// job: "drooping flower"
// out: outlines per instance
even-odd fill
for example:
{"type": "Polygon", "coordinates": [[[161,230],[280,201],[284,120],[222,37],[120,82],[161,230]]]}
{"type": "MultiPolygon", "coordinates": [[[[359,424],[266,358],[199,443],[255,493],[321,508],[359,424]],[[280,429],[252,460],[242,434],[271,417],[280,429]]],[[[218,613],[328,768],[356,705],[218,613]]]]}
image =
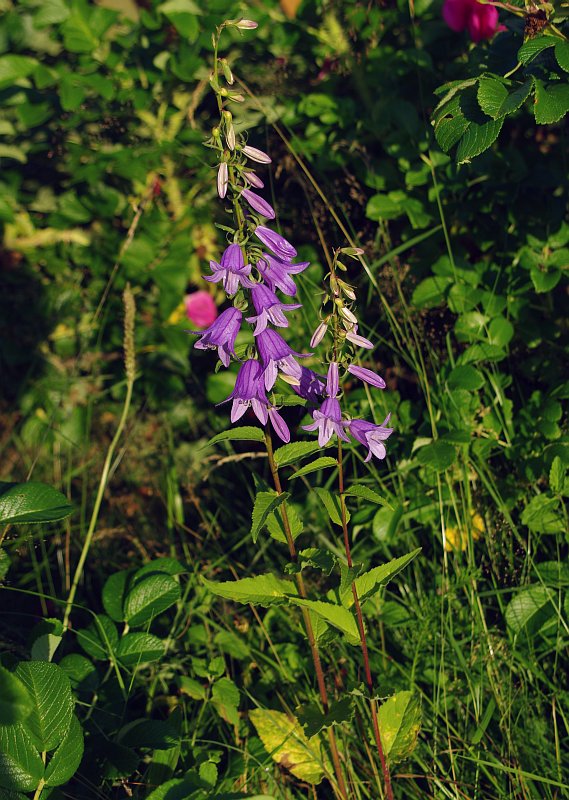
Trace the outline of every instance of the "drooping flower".
{"type": "Polygon", "coordinates": [[[264,188],[264,182],[253,172],[243,172],[243,176],[250,184],[256,188],[264,188]]]}
{"type": "Polygon", "coordinates": [[[386,454],[386,449],[383,442],[388,439],[394,429],[386,427],[390,418],[390,413],[381,425],[377,425],[368,421],[357,419],[351,420],[348,424],[348,429],[351,435],[359,442],[368,448],[368,453],[365,461],[367,462],[374,456],[380,460],[385,458],[386,454]]]}
{"type": "Polygon", "coordinates": [[[363,381],[376,388],[384,389],[386,386],[385,380],[371,370],[355,365],[350,365],[347,371],[351,374],[363,381]]]}
{"type": "Polygon", "coordinates": [[[358,329],[358,325],[353,325],[346,334],[346,339],[358,347],[362,347],[368,349],[373,349],[374,345],[371,341],[362,336],[357,333],[358,329]]]}
{"type": "Polygon", "coordinates": [[[268,254],[263,253],[263,257],[257,261],[257,267],[263,279],[272,290],[278,289],[288,296],[294,296],[297,291],[296,285],[290,276],[301,272],[309,266],[309,262],[300,262],[296,264],[289,263],[268,254]]]}
{"type": "Polygon", "coordinates": [[[264,378],[266,390],[270,390],[275,384],[279,370],[298,379],[301,377],[301,366],[296,362],[295,357],[307,357],[311,354],[302,354],[294,351],[278,333],[270,329],[265,329],[256,338],[257,347],[264,369],[264,378]]]}
{"type": "Polygon", "coordinates": [[[231,421],[235,422],[245,414],[250,407],[264,426],[268,419],[268,403],[263,382],[263,368],[260,362],[252,358],[243,363],[238,373],[234,389],[223,403],[233,400],[230,417],[231,421]]]}
{"type": "Polygon", "coordinates": [[[242,314],[238,309],[232,307],[222,312],[212,325],[203,331],[186,331],[189,333],[200,337],[194,345],[196,349],[213,349],[217,348],[219,357],[225,367],[229,366],[231,355],[235,355],[234,350],[235,340],[241,326],[242,314]]]}
{"type": "Polygon", "coordinates": [[[259,283],[251,290],[251,294],[253,302],[257,315],[246,318],[248,322],[256,325],[253,335],[257,336],[266,329],[269,322],[278,327],[288,327],[288,320],[283,313],[300,308],[302,304],[298,303],[290,304],[283,304],[278,297],[273,291],[263,284],[259,283]]]}
{"type": "Polygon", "coordinates": [[[297,256],[297,250],[283,237],[269,228],[264,226],[258,226],[255,230],[255,234],[260,241],[278,258],[284,261],[290,261],[297,256]]]}
{"type": "Polygon", "coordinates": [[[310,369],[301,365],[301,373],[298,385],[293,385],[293,390],[302,398],[313,404],[318,404],[325,393],[326,389],[326,382],[324,378],[310,369]]]}
{"type": "Polygon", "coordinates": [[[498,9],[492,5],[478,2],[478,0],[445,0],[442,11],[443,18],[452,31],[459,32],[467,29],[472,40],[476,43],[491,38],[498,30],[498,9]]]}
{"type": "Polygon", "coordinates": [[[247,156],[249,159],[262,164],[267,164],[271,163],[271,157],[263,151],[257,148],[248,145],[242,148],[243,154],[247,156]]]}
{"type": "Polygon", "coordinates": [[[227,193],[228,183],[228,166],[226,162],[222,161],[219,165],[217,177],[217,186],[218,196],[222,199],[224,199],[227,193]]]}
{"type": "Polygon", "coordinates": [[[189,320],[200,328],[210,325],[214,322],[218,315],[217,307],[211,295],[206,290],[200,290],[185,296],[184,301],[186,313],[189,320]]]}
{"type": "Polygon", "coordinates": [[[268,417],[274,430],[282,441],[286,443],[290,443],[290,432],[286,422],[275,407],[269,407],[268,412],[268,417]]]}
{"type": "Polygon", "coordinates": [[[242,197],[247,201],[252,208],[260,214],[268,219],[275,219],[275,212],[271,205],[260,196],[249,189],[242,189],[242,197]]]}
{"type": "Polygon", "coordinates": [[[342,440],[348,442],[349,440],[344,431],[346,424],[342,419],[341,409],[338,399],[333,397],[327,397],[323,402],[320,408],[312,412],[314,422],[306,426],[302,426],[304,430],[311,431],[318,430],[318,443],[320,447],[325,446],[329,441],[334,433],[342,440]]]}
{"type": "Polygon", "coordinates": [[[205,280],[212,282],[216,282],[223,281],[223,286],[227,294],[231,296],[236,293],[240,285],[246,288],[251,288],[256,284],[247,277],[251,271],[251,265],[245,264],[241,247],[237,244],[232,244],[227,247],[222,256],[220,265],[214,261],[210,261],[210,267],[212,270],[212,276],[204,276],[205,280]]]}

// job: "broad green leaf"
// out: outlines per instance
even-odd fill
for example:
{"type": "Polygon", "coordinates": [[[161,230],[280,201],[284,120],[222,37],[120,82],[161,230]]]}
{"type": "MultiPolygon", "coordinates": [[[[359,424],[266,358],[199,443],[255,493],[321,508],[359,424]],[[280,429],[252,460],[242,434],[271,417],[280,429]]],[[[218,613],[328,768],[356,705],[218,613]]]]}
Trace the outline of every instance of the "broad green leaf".
{"type": "Polygon", "coordinates": [[[553,460],[549,474],[549,482],[552,493],[561,493],[563,490],[565,481],[566,469],[560,457],[556,456],[553,460]]]}
{"type": "Polygon", "coordinates": [[[166,573],[150,575],[132,588],[128,590],[124,603],[124,613],[126,622],[132,627],[144,625],[176,603],[181,597],[180,583],[166,573]]]}
{"type": "Polygon", "coordinates": [[[251,535],[254,543],[256,543],[259,534],[264,527],[270,514],[272,513],[291,496],[286,492],[279,494],[275,491],[257,492],[254,504],[252,515],[251,535]]]}
{"type": "Polygon", "coordinates": [[[290,599],[293,603],[307,608],[344,634],[350,644],[359,644],[360,640],[359,632],[355,616],[346,607],[323,601],[315,601],[296,597],[290,599]]]}
{"type": "MultiPolygon", "coordinates": [[[[342,525],[340,497],[338,495],[320,487],[316,487],[314,490],[325,509],[332,522],[338,525],[342,525]]],[[[350,512],[346,508],[346,521],[349,521],[350,517],[350,512]]]]}
{"type": "Polygon", "coordinates": [[[31,648],[31,656],[33,661],[51,661],[62,640],[64,630],[61,621],[57,619],[46,618],[34,627],[30,636],[33,641],[31,648]]]}
{"type": "Polygon", "coordinates": [[[338,560],[335,554],[329,550],[321,548],[309,548],[301,550],[298,554],[298,560],[301,567],[308,566],[318,569],[328,575],[331,573],[338,560]]]}
{"type": "Polygon", "coordinates": [[[569,85],[564,82],[545,84],[540,80],[534,77],[534,81],[536,93],[536,100],[534,106],[535,121],[539,124],[549,124],[557,122],[563,118],[569,109],[569,85]]]}
{"type": "Polygon", "coordinates": [[[264,433],[262,429],[252,426],[242,426],[224,431],[212,437],[207,444],[210,446],[222,441],[249,441],[264,442],[265,440],[264,433]]]}
{"type": "Polygon", "coordinates": [[[457,365],[461,366],[472,363],[477,363],[485,361],[499,361],[506,358],[507,354],[504,350],[496,345],[483,343],[475,343],[466,349],[457,359],[457,365]]]}
{"type": "Polygon", "coordinates": [[[469,365],[455,367],[451,372],[448,379],[448,384],[450,388],[455,388],[464,389],[468,391],[474,391],[479,389],[484,385],[485,380],[482,374],[475,368],[469,365]]]}
{"type": "Polygon", "coordinates": [[[536,572],[539,577],[547,586],[558,587],[569,585],[569,562],[556,561],[551,561],[541,562],[533,565],[536,572]]]}
{"type": "Polygon", "coordinates": [[[124,602],[128,580],[132,574],[132,570],[122,570],[109,576],[103,587],[102,594],[103,607],[110,618],[116,622],[123,622],[125,618],[124,613],[124,602]]]}
{"type": "Polygon", "coordinates": [[[555,45],[559,40],[555,37],[543,35],[539,35],[526,41],[520,48],[518,52],[518,60],[523,64],[529,63],[544,50],[555,45]]]}
{"type": "Polygon", "coordinates": [[[89,659],[82,655],[77,653],[73,653],[64,657],[59,663],[60,668],[64,670],[68,677],[72,688],[76,692],[87,692],[91,693],[95,691],[99,684],[99,676],[96,667],[89,659]]]}
{"type": "Polygon", "coordinates": [[[187,800],[193,796],[201,784],[197,783],[195,779],[177,778],[167,781],[153,791],[147,796],[146,800],[187,800]]]}
{"type": "Polygon", "coordinates": [[[70,726],[67,733],[47,764],[45,775],[46,786],[59,786],[69,781],[79,767],[83,756],[84,746],[83,730],[76,716],[72,714],[70,726]]]}
{"type": "Polygon", "coordinates": [[[332,703],[328,712],[324,714],[318,705],[313,703],[300,707],[296,709],[297,718],[307,736],[310,737],[317,735],[320,731],[335,725],[344,725],[352,720],[354,713],[354,698],[351,696],[346,696],[340,700],[332,703]]]}
{"type": "Polygon", "coordinates": [[[121,728],[117,735],[117,740],[122,744],[128,747],[137,748],[162,749],[168,749],[178,744],[180,738],[174,726],[167,721],[148,719],[139,719],[129,723],[121,728]]]}
{"type": "Polygon", "coordinates": [[[239,720],[238,709],[240,698],[239,690],[233,681],[226,677],[220,677],[214,684],[212,688],[212,703],[221,717],[229,724],[236,726],[239,724],[239,720]]]}
{"type": "Polygon", "coordinates": [[[391,697],[381,705],[378,715],[381,737],[385,754],[389,763],[393,765],[409,757],[415,748],[417,741],[421,723],[421,709],[418,697],[409,691],[400,691],[391,697]]]}
{"type": "Polygon", "coordinates": [[[171,557],[160,557],[152,560],[140,568],[134,573],[132,581],[133,586],[140,582],[146,575],[164,573],[173,576],[182,574],[188,570],[175,558],[171,557]]]}
{"type": "Polygon", "coordinates": [[[281,579],[270,573],[233,581],[215,582],[202,578],[203,583],[209,591],[218,596],[241,603],[251,603],[255,605],[268,606],[285,601],[289,595],[293,596],[297,594],[296,586],[292,581],[281,579]]]}
{"type": "Polygon", "coordinates": [[[478,122],[472,121],[466,130],[459,143],[456,155],[457,163],[461,164],[469,161],[489,148],[497,138],[501,130],[503,123],[503,118],[495,120],[488,118],[484,121],[478,122]]]}
{"type": "Polygon", "coordinates": [[[420,448],[417,455],[417,460],[421,465],[431,467],[437,471],[442,472],[449,468],[456,461],[456,449],[451,445],[443,441],[439,440],[420,448]]]}
{"type": "Polygon", "coordinates": [[[533,86],[532,81],[528,80],[522,84],[518,85],[504,100],[498,112],[498,116],[502,116],[511,114],[521,107],[531,93],[533,86]]]}
{"type": "Polygon", "coordinates": [[[148,633],[142,632],[134,632],[122,637],[119,643],[116,651],[116,655],[121,664],[127,667],[135,667],[140,664],[158,660],[164,655],[165,648],[164,644],[158,637],[148,633]]]}
{"type": "Polygon", "coordinates": [[[274,455],[276,464],[280,468],[293,464],[300,460],[321,450],[317,442],[311,441],[309,442],[296,442],[282,446],[275,451],[274,455]]]}
{"type": "Polygon", "coordinates": [[[441,149],[445,153],[449,152],[452,147],[458,143],[465,132],[468,128],[470,123],[458,109],[456,113],[453,117],[445,117],[435,126],[435,137],[441,149]]]}
{"type": "Polygon", "coordinates": [[[164,14],[180,34],[191,42],[195,41],[199,34],[199,23],[195,16],[202,13],[198,5],[191,0],[170,0],[161,4],[157,9],[164,14]]]}
{"type": "MultiPolygon", "coordinates": [[[[385,585],[414,560],[421,551],[421,547],[403,556],[394,559],[385,564],[381,565],[370,570],[357,577],[355,581],[356,588],[360,602],[363,602],[377,592],[381,586],[385,585]]],[[[353,599],[351,588],[342,597],[342,603],[348,607],[352,607],[353,599]]]]}
{"type": "Polygon", "coordinates": [[[479,79],[477,93],[477,99],[482,111],[489,116],[495,119],[500,115],[501,106],[508,95],[508,91],[503,82],[492,76],[486,76],[479,79]]]}
{"type": "Polygon", "coordinates": [[[73,701],[69,679],[66,674],[57,664],[39,661],[37,662],[21,662],[17,667],[14,674],[24,683],[32,700],[33,707],[25,722],[26,730],[39,751],[48,751],[54,749],[64,738],[69,728],[73,711],[73,701]]]}
{"type": "Polygon", "coordinates": [[[11,725],[21,722],[26,719],[33,710],[34,704],[24,683],[11,672],[0,665],[0,726],[11,725]]]}
{"type": "Polygon", "coordinates": [[[35,790],[44,773],[44,765],[39,753],[27,732],[20,723],[6,726],[0,725],[0,794],[2,789],[14,791],[24,791],[29,792],[35,790]]]}
{"type": "MultiPolygon", "coordinates": [[[[267,520],[267,526],[270,536],[279,542],[287,543],[283,517],[283,508],[278,508],[274,513],[270,514],[267,520]]],[[[288,503],[286,507],[286,513],[292,538],[294,540],[303,532],[304,528],[303,522],[294,504],[288,503]]]]}
{"type": "Polygon", "coordinates": [[[354,484],[347,489],[344,493],[344,495],[357,497],[368,501],[375,504],[381,505],[393,510],[393,508],[388,500],[387,500],[370,488],[362,484],[354,484]]]}
{"type": "Polygon", "coordinates": [[[78,630],[76,633],[79,644],[86,653],[96,660],[108,660],[116,650],[119,638],[117,628],[111,619],[105,615],[96,615],[95,619],[87,628],[78,630]]]}
{"type": "Polygon", "coordinates": [[[336,466],[338,463],[336,458],[326,457],[321,457],[299,469],[291,475],[291,480],[296,478],[327,467],[336,466]]]}
{"type": "Polygon", "coordinates": [[[530,635],[536,634],[555,613],[555,608],[552,601],[556,596],[556,591],[539,584],[534,584],[519,590],[508,604],[505,611],[505,617],[508,627],[515,635],[523,631],[530,635]]]}
{"type": "Polygon", "coordinates": [[[544,269],[540,267],[532,267],[530,271],[530,276],[535,289],[537,293],[543,293],[550,292],[559,282],[562,275],[561,270],[555,268],[551,269],[544,269]]]}
{"type": "Polygon", "coordinates": [[[10,54],[0,56],[0,89],[13,85],[19,80],[26,78],[32,74],[38,65],[38,60],[26,56],[10,54]]]}
{"type": "Polygon", "coordinates": [[[550,498],[543,494],[534,497],[525,508],[522,514],[522,524],[526,525],[530,530],[539,533],[553,534],[564,532],[565,528],[563,518],[559,512],[560,506],[557,498],[550,498]]]}
{"type": "Polygon", "coordinates": [[[500,347],[504,347],[512,340],[514,333],[514,328],[511,322],[501,315],[494,318],[490,323],[488,327],[488,338],[491,343],[500,347]]]}
{"type": "Polygon", "coordinates": [[[370,198],[367,204],[366,211],[366,215],[369,219],[378,221],[384,219],[386,220],[395,219],[402,215],[404,211],[402,204],[392,199],[389,195],[378,193],[370,198]]]}
{"type": "Polygon", "coordinates": [[[559,65],[564,71],[569,72],[569,42],[565,40],[557,40],[554,51],[557,61],[559,65]]]}
{"type": "Polygon", "coordinates": [[[38,523],[60,520],[70,515],[73,511],[73,507],[68,502],[65,496],[50,486],[42,483],[34,482],[29,482],[20,484],[6,483],[0,483],[0,524],[38,523]]]}
{"type": "Polygon", "coordinates": [[[446,290],[451,284],[451,279],[445,276],[432,276],[421,281],[414,291],[412,297],[412,304],[420,308],[430,308],[441,304],[444,298],[444,294],[446,290]]]}
{"type": "Polygon", "coordinates": [[[276,762],[290,771],[296,777],[311,784],[319,784],[328,765],[318,737],[308,738],[297,720],[275,710],[254,709],[248,714],[267,752],[276,762]]]}

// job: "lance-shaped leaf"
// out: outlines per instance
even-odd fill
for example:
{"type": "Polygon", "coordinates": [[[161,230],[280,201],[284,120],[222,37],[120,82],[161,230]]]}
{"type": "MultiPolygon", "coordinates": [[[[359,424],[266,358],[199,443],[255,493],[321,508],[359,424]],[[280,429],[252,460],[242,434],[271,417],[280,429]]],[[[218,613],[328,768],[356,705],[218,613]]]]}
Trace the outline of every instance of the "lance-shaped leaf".
{"type": "Polygon", "coordinates": [[[256,496],[252,514],[252,518],[251,535],[254,543],[256,543],[259,534],[267,522],[269,515],[273,513],[280,505],[288,499],[290,495],[286,492],[279,494],[275,491],[260,491],[256,496]]]}
{"type": "Polygon", "coordinates": [[[301,459],[320,451],[321,449],[317,442],[296,442],[282,446],[275,451],[274,455],[276,464],[280,468],[293,464],[301,459]]]}
{"type": "Polygon", "coordinates": [[[209,591],[218,596],[241,603],[249,603],[266,607],[286,601],[288,597],[296,595],[297,591],[295,584],[291,580],[281,579],[270,573],[241,579],[235,581],[217,582],[202,578],[203,583],[209,591]]]}
{"type": "Polygon", "coordinates": [[[293,479],[310,473],[327,467],[336,466],[338,465],[337,459],[327,456],[319,458],[296,471],[291,477],[291,481],[293,479]]]}
{"type": "Polygon", "coordinates": [[[224,431],[212,437],[207,444],[210,446],[218,443],[222,441],[248,441],[265,442],[263,430],[254,426],[242,426],[224,431]]]}
{"type": "Polygon", "coordinates": [[[401,691],[391,697],[381,705],[378,716],[381,738],[385,754],[390,764],[392,765],[410,756],[416,745],[421,722],[421,710],[418,697],[409,691],[401,691]]]}
{"type": "Polygon", "coordinates": [[[344,495],[358,497],[373,503],[384,506],[392,510],[393,508],[389,501],[384,498],[374,490],[362,484],[355,484],[347,489],[344,493],[344,495]]]}
{"type": "Polygon", "coordinates": [[[39,523],[60,520],[70,515],[73,510],[66,497],[51,486],[37,482],[28,482],[23,484],[5,483],[0,483],[0,524],[39,523]]]}
{"type": "MultiPolygon", "coordinates": [[[[341,501],[338,495],[320,487],[316,487],[314,490],[325,509],[331,521],[338,525],[342,525],[341,510],[341,501]]],[[[346,508],[346,521],[348,522],[350,518],[350,513],[346,508]]]]}
{"type": "Polygon", "coordinates": [[[358,628],[356,620],[353,614],[345,607],[324,601],[314,601],[296,597],[297,598],[290,598],[293,603],[307,608],[343,633],[349,643],[355,645],[359,644],[360,640],[358,628]]]}
{"type": "MultiPolygon", "coordinates": [[[[379,588],[387,583],[391,580],[411,562],[420,552],[422,548],[418,548],[412,552],[370,570],[357,577],[355,581],[356,588],[360,602],[363,602],[377,592],[379,588]]],[[[349,608],[353,603],[353,596],[351,591],[351,587],[346,587],[341,596],[343,605],[349,608]]]]}

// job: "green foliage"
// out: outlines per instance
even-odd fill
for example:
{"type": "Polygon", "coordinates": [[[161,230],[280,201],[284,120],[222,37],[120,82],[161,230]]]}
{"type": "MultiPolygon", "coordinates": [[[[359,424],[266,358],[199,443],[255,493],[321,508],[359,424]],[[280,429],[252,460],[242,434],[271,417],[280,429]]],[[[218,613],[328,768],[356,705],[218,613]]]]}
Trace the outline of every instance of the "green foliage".
{"type": "Polygon", "coordinates": [[[380,708],[378,716],[380,729],[387,759],[392,764],[398,763],[411,755],[416,746],[421,720],[421,709],[419,699],[410,691],[400,691],[384,702],[380,708]]]}
{"type": "Polygon", "coordinates": [[[70,515],[74,509],[64,496],[50,486],[36,482],[30,482],[23,484],[0,483],[0,524],[42,523],[60,520],[70,515]]]}

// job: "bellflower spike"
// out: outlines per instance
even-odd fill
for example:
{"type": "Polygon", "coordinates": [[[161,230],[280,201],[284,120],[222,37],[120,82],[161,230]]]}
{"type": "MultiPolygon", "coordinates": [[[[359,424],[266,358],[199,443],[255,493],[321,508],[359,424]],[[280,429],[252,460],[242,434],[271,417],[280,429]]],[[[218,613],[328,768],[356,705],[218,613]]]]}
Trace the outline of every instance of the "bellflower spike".
{"type": "Polygon", "coordinates": [[[235,355],[234,350],[235,340],[241,326],[242,314],[238,309],[231,307],[221,313],[217,319],[208,328],[200,332],[186,331],[191,334],[200,336],[199,340],[195,343],[195,349],[213,349],[217,348],[219,357],[225,367],[229,366],[231,355],[235,355]]]}
{"type": "Polygon", "coordinates": [[[228,167],[226,162],[221,162],[219,165],[217,177],[217,188],[218,194],[221,199],[224,199],[227,193],[228,183],[228,167]]]}
{"type": "Polygon", "coordinates": [[[243,416],[250,407],[264,426],[268,419],[268,402],[263,384],[263,367],[259,361],[251,359],[244,362],[238,373],[234,389],[223,403],[233,400],[230,417],[231,422],[235,422],[243,416]]]}
{"type": "Polygon", "coordinates": [[[288,296],[294,296],[297,291],[296,285],[290,276],[292,274],[297,274],[301,272],[309,266],[309,262],[301,262],[297,264],[288,263],[270,255],[264,253],[263,258],[257,261],[257,267],[263,279],[272,290],[278,289],[288,296]]]}
{"type": "Polygon", "coordinates": [[[306,426],[302,426],[304,430],[311,431],[318,430],[318,443],[320,447],[324,447],[330,440],[334,432],[342,441],[350,442],[344,431],[345,423],[342,419],[341,410],[339,402],[336,398],[328,397],[323,402],[319,410],[314,410],[313,415],[314,422],[306,426]]]}
{"type": "Polygon", "coordinates": [[[248,182],[248,183],[256,188],[264,188],[264,182],[253,172],[243,172],[243,176],[248,182]]]}
{"type": "Polygon", "coordinates": [[[280,414],[275,407],[270,407],[268,410],[268,414],[269,420],[276,433],[283,442],[288,443],[290,442],[290,432],[288,427],[282,416],[280,414]]]}
{"type": "Polygon", "coordinates": [[[350,365],[347,371],[354,376],[376,388],[384,389],[386,385],[385,381],[381,377],[371,370],[355,365],[350,365]]]}
{"type": "Polygon", "coordinates": [[[302,398],[314,404],[319,404],[326,391],[326,383],[324,378],[308,368],[302,366],[299,384],[292,387],[295,392],[302,398]]]}
{"type": "Polygon", "coordinates": [[[358,327],[359,326],[355,325],[349,329],[346,335],[346,339],[358,347],[362,347],[368,349],[374,349],[374,344],[369,340],[362,336],[357,333],[358,327]]]}
{"type": "Polygon", "coordinates": [[[257,348],[264,368],[264,376],[265,388],[269,391],[275,384],[279,370],[298,379],[301,379],[301,367],[293,357],[307,357],[312,354],[302,354],[292,350],[283,338],[277,332],[267,328],[256,337],[257,348]]]}
{"type": "Polygon", "coordinates": [[[339,389],[339,373],[338,364],[332,361],[329,366],[327,377],[326,390],[328,397],[333,398],[337,397],[339,389]]]}
{"type": "Polygon", "coordinates": [[[271,163],[272,159],[263,151],[257,148],[248,145],[242,148],[243,154],[249,158],[249,159],[262,164],[267,164],[271,163]]]}
{"type": "Polygon", "coordinates": [[[206,281],[213,282],[223,281],[223,285],[224,289],[229,296],[235,295],[240,285],[250,289],[256,284],[247,277],[251,271],[251,267],[249,264],[245,265],[241,248],[238,244],[232,244],[227,247],[222,256],[220,265],[214,261],[210,261],[210,265],[213,275],[204,277],[206,281]]]}
{"type": "Polygon", "coordinates": [[[278,327],[288,327],[288,321],[283,312],[290,311],[300,308],[303,305],[299,303],[291,304],[283,304],[272,290],[263,284],[259,283],[251,290],[252,299],[257,315],[245,318],[252,324],[256,324],[253,336],[257,336],[266,329],[269,322],[278,327]]]}
{"type": "Polygon", "coordinates": [[[257,226],[254,233],[257,237],[276,257],[285,261],[290,261],[297,256],[297,250],[283,237],[269,228],[264,226],[257,226]]]}
{"type": "Polygon", "coordinates": [[[381,425],[377,425],[368,421],[357,419],[351,420],[348,424],[348,428],[350,433],[355,439],[368,448],[368,454],[364,461],[367,462],[374,456],[380,460],[385,458],[386,454],[386,449],[383,443],[392,433],[394,429],[386,427],[390,417],[390,413],[381,425]]]}
{"type": "Polygon", "coordinates": [[[275,212],[271,205],[268,203],[261,197],[254,192],[248,189],[242,189],[242,195],[252,208],[260,214],[268,219],[275,219],[275,212]]]}

